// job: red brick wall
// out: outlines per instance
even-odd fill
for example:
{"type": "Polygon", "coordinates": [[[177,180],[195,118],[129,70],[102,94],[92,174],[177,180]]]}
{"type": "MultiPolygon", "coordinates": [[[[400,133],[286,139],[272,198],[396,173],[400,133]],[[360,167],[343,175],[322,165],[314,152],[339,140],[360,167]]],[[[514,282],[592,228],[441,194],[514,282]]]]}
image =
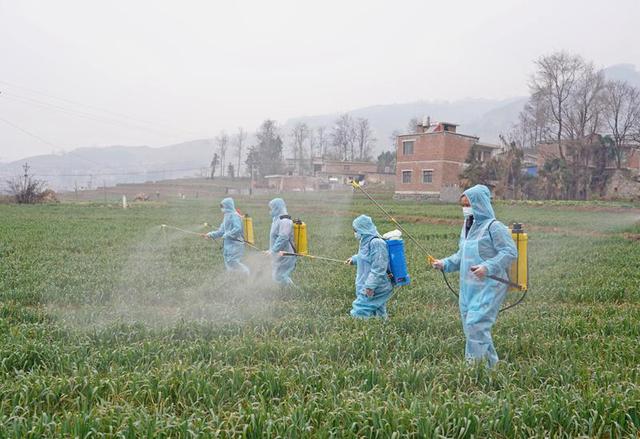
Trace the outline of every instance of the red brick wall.
{"type": "Polygon", "coordinates": [[[628,167],[633,170],[638,171],[640,171],[640,151],[636,150],[634,150],[628,158],[628,167]]]}
{"type": "Polygon", "coordinates": [[[464,162],[472,145],[476,142],[477,138],[446,132],[424,134],[406,135],[400,136],[397,140],[396,192],[439,192],[443,184],[459,184],[459,175],[462,171],[464,162]],[[403,144],[404,140],[415,140],[413,155],[403,155],[403,144]],[[426,169],[433,169],[432,184],[422,183],[422,172],[426,169]],[[408,184],[402,183],[402,171],[412,170],[412,181],[408,184]]]}

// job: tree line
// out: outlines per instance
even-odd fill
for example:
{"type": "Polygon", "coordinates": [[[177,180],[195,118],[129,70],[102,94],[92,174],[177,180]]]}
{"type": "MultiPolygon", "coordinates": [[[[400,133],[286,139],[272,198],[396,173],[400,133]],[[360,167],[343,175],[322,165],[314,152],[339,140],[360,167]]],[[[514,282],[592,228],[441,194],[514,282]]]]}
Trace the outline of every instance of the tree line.
{"type": "Polygon", "coordinates": [[[367,118],[355,118],[346,113],[339,116],[331,127],[321,126],[312,127],[304,122],[296,122],[286,134],[275,120],[268,119],[263,122],[255,133],[255,142],[247,147],[247,132],[241,127],[232,136],[223,130],[214,138],[214,153],[209,166],[210,172],[209,177],[213,179],[217,175],[231,177],[249,175],[253,172],[260,176],[283,173],[286,169],[285,154],[285,147],[288,148],[294,164],[294,172],[298,175],[310,175],[313,170],[313,158],[319,158],[346,161],[371,161],[373,147],[376,141],[375,134],[367,118]],[[241,167],[245,165],[243,174],[241,167]]]}
{"type": "Polygon", "coordinates": [[[473,147],[467,159],[467,166],[461,177],[465,184],[492,183],[503,196],[518,198],[563,199],[586,199],[603,195],[614,172],[623,170],[629,159],[640,150],[640,90],[625,81],[606,79],[603,71],[579,55],[557,52],[534,61],[535,69],[529,84],[530,96],[511,132],[501,137],[503,152],[490,160],[479,163],[473,147]],[[536,176],[528,176],[521,172],[526,152],[543,155],[544,163],[536,176]]]}

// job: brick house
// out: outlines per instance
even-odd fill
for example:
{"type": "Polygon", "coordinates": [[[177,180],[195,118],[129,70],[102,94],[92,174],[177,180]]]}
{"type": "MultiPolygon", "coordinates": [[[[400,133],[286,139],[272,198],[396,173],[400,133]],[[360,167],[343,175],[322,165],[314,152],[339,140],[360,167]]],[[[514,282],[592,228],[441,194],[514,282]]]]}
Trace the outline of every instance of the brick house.
{"type": "Polygon", "coordinates": [[[480,143],[478,137],[458,133],[456,124],[445,122],[439,122],[433,123],[427,118],[423,123],[418,125],[415,133],[399,135],[396,140],[396,159],[397,157],[395,198],[426,199],[435,199],[445,201],[455,201],[460,196],[459,177],[465,166],[465,162],[471,149],[475,145],[477,149],[478,159],[482,161],[487,160],[500,148],[494,145],[480,143]]]}

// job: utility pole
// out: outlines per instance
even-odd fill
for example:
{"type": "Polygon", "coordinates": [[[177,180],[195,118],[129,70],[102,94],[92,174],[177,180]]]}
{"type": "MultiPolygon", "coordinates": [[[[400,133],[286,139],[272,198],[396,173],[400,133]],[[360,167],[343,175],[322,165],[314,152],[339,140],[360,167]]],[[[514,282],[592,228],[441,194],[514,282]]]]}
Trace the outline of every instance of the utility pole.
{"type": "Polygon", "coordinates": [[[26,189],[27,187],[28,180],[29,174],[28,174],[30,167],[28,164],[28,162],[25,162],[24,166],[23,164],[24,174],[24,179],[23,188],[26,189]]]}

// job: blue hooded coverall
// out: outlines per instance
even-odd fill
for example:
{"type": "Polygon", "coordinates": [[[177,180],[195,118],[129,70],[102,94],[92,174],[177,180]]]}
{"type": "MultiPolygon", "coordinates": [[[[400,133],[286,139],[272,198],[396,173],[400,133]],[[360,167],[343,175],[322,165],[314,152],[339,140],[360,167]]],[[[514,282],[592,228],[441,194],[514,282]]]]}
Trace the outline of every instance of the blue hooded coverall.
{"type": "Polygon", "coordinates": [[[387,244],[380,236],[374,224],[369,216],[361,215],[352,222],[353,228],[360,241],[358,253],[351,258],[352,264],[356,265],[357,269],[355,284],[356,290],[356,298],[353,302],[350,314],[354,317],[366,318],[375,316],[387,318],[386,304],[392,295],[393,287],[391,282],[387,275],[387,270],[389,263],[387,244]],[[371,298],[366,295],[365,289],[370,289],[375,292],[371,298]]]}
{"type": "Polygon", "coordinates": [[[272,276],[273,280],[283,285],[293,285],[291,278],[291,274],[295,268],[296,262],[296,257],[279,256],[278,252],[282,251],[287,252],[294,252],[293,241],[294,243],[293,226],[293,221],[288,216],[285,201],[280,198],[275,198],[269,202],[270,213],[272,218],[272,223],[270,231],[270,251],[272,254],[272,276]]]}
{"type": "Polygon", "coordinates": [[[459,249],[457,253],[443,260],[445,272],[459,271],[460,286],[459,305],[462,323],[466,339],[465,355],[468,360],[487,360],[489,366],[495,365],[499,359],[492,340],[491,331],[508,288],[506,284],[488,278],[486,275],[492,275],[504,279],[508,279],[508,269],[517,256],[517,250],[507,226],[495,220],[495,214],[491,205],[489,189],[483,185],[475,185],[464,192],[470,203],[473,213],[473,221],[469,230],[463,225],[459,242],[459,249]],[[481,265],[487,268],[485,277],[480,279],[470,271],[473,265],[481,265]]]}
{"type": "Polygon", "coordinates": [[[208,233],[207,236],[214,239],[223,237],[223,256],[226,270],[231,271],[239,271],[249,275],[249,268],[240,262],[244,252],[244,238],[242,220],[235,208],[234,202],[232,198],[226,198],[222,200],[221,205],[224,212],[224,218],[219,228],[215,231],[208,233]]]}

